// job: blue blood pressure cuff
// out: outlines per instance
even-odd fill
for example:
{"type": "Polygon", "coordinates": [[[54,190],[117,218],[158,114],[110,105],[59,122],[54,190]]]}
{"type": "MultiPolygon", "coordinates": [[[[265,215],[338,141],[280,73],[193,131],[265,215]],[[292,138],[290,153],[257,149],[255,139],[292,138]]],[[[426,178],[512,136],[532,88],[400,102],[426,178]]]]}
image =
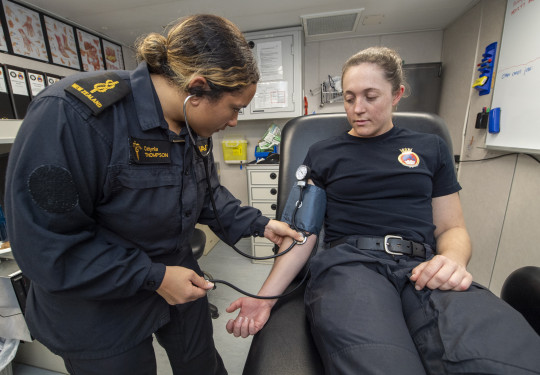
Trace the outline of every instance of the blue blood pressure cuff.
{"type": "Polygon", "coordinates": [[[282,214],[281,221],[289,224],[294,229],[314,234],[318,234],[322,227],[326,209],[326,194],[325,190],[311,184],[307,184],[304,188],[296,184],[292,189],[287,200],[285,207],[282,214]],[[299,206],[296,212],[297,205],[299,206]]]}

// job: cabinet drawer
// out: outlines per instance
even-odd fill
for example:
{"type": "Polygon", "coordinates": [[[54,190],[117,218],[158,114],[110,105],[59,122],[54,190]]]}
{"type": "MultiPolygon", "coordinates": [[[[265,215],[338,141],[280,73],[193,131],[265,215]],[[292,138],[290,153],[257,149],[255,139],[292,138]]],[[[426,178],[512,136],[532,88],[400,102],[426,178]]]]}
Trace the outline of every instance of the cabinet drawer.
{"type": "Polygon", "coordinates": [[[277,185],[278,181],[278,172],[276,169],[275,171],[269,170],[265,170],[263,171],[250,171],[249,175],[251,184],[256,185],[277,185]]]}
{"type": "Polygon", "coordinates": [[[263,201],[254,201],[250,204],[254,207],[260,210],[264,216],[266,216],[270,218],[275,218],[277,208],[277,204],[275,201],[271,202],[263,201]]]}
{"type": "MultiPolygon", "coordinates": [[[[254,255],[260,257],[269,256],[274,255],[273,250],[273,246],[257,244],[253,246],[254,255]]],[[[253,260],[253,263],[261,263],[272,264],[274,261],[274,259],[268,259],[266,260],[253,260]]]]}
{"type": "Polygon", "coordinates": [[[276,201],[277,199],[277,194],[278,190],[277,187],[273,186],[267,186],[263,187],[251,187],[251,199],[252,201],[259,200],[271,200],[276,201]]]}
{"type": "Polygon", "coordinates": [[[272,246],[273,248],[274,244],[271,241],[264,237],[253,237],[253,243],[257,245],[263,245],[272,246]]]}

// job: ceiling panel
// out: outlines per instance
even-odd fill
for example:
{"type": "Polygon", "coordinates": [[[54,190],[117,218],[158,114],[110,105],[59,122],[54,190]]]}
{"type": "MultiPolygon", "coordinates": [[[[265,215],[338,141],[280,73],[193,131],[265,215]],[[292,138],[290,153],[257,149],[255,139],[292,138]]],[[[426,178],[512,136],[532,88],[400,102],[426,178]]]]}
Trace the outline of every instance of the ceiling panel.
{"type": "MultiPolygon", "coordinates": [[[[317,0],[220,0],[49,0],[22,0],[21,2],[53,14],[94,31],[127,46],[132,46],[137,37],[152,32],[162,32],[165,26],[184,16],[197,13],[212,13],[228,18],[239,26],[243,32],[301,25],[301,16],[316,13],[332,12],[363,8],[360,23],[354,36],[385,34],[429,30],[442,30],[477,3],[480,0],[343,0],[339,1],[317,0]],[[376,22],[362,22],[366,16],[376,22]]],[[[330,35],[318,38],[308,38],[306,41],[334,38],[330,35]]],[[[335,37],[344,36],[337,33],[335,37]]]]}

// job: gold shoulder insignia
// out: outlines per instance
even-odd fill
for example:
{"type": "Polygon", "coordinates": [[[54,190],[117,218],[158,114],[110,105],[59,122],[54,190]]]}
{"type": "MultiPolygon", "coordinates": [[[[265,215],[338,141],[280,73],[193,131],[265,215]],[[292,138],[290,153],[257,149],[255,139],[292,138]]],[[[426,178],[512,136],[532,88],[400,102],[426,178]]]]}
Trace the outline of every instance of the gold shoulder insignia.
{"type": "Polygon", "coordinates": [[[65,89],[65,91],[73,95],[91,109],[93,114],[97,116],[105,109],[118,101],[127,95],[131,90],[128,84],[115,73],[105,73],[98,75],[92,76],[80,79],[65,89]]]}

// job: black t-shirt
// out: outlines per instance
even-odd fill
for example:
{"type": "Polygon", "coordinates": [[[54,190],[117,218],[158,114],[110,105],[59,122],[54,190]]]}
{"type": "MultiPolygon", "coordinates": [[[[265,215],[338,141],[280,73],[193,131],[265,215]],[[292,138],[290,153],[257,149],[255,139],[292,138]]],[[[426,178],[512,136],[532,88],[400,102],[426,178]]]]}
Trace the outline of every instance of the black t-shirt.
{"type": "Polygon", "coordinates": [[[312,169],[311,177],[316,185],[326,190],[327,198],[327,207],[325,219],[325,241],[330,242],[349,235],[371,235],[375,236],[400,235],[407,239],[435,246],[433,218],[431,201],[433,197],[445,196],[461,190],[456,178],[452,157],[444,141],[436,135],[416,132],[406,129],[394,127],[389,131],[377,137],[367,138],[354,137],[346,133],[314,144],[309,150],[304,163],[312,169]]]}

